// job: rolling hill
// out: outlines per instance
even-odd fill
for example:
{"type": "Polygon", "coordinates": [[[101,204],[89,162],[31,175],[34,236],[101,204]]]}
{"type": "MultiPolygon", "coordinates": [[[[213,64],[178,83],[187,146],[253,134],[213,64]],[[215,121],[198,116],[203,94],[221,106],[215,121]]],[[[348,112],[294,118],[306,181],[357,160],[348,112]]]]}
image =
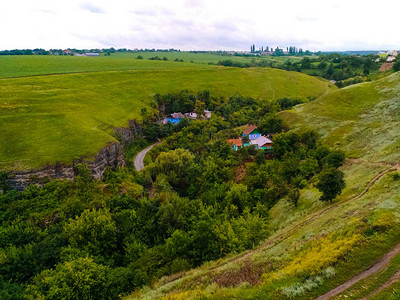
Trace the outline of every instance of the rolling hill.
{"type": "MultiPolygon", "coordinates": [[[[378,81],[359,84],[325,94],[315,101],[300,105],[289,111],[283,112],[282,116],[292,129],[311,128],[318,132],[329,145],[345,151],[349,157],[341,169],[345,173],[346,189],[332,204],[319,202],[319,194],[313,183],[302,190],[298,208],[293,207],[286,199],[282,199],[270,210],[270,238],[250,251],[205,264],[199,268],[167,277],[133,294],[126,299],[269,299],[314,299],[368,269],[384,255],[400,243],[400,182],[399,178],[400,138],[400,74],[396,73],[378,81]]],[[[389,263],[376,271],[367,273],[366,277],[339,294],[337,298],[359,299],[368,296],[380,299],[398,295],[392,289],[399,286],[397,271],[400,265],[399,253],[395,251],[389,263]]]]}
{"type": "MultiPolygon", "coordinates": [[[[23,171],[58,162],[70,163],[75,159],[85,156],[92,156],[108,143],[114,140],[112,134],[115,127],[127,126],[129,120],[141,118],[140,111],[145,107],[149,109],[154,93],[166,93],[188,89],[194,92],[207,89],[214,95],[228,97],[237,93],[246,96],[270,99],[285,97],[316,97],[336,88],[327,81],[299,73],[275,69],[261,68],[242,69],[211,66],[203,64],[194,64],[165,61],[155,61],[131,59],[128,65],[122,58],[121,63],[114,65],[104,57],[96,58],[74,57],[45,58],[39,57],[28,57],[27,59],[37,65],[43,64],[43,68],[24,69],[23,64],[19,64],[21,71],[14,64],[15,72],[3,70],[2,77],[29,75],[39,75],[32,70],[52,75],[45,75],[0,79],[0,169],[11,171],[23,171]],[[51,62],[46,71],[46,58],[51,62]],[[62,70],[69,74],[56,74],[62,70]],[[58,58],[61,66],[56,64],[58,58]],[[65,64],[71,65],[64,69],[65,64]]],[[[119,61],[116,57],[113,62],[119,61]]]]}

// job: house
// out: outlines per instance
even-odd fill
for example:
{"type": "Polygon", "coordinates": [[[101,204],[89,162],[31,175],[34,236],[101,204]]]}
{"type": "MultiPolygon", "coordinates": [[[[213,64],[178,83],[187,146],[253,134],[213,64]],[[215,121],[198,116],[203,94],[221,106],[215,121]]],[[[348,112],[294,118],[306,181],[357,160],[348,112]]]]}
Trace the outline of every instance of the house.
{"type": "Polygon", "coordinates": [[[190,113],[185,113],[184,115],[185,117],[190,119],[195,120],[197,119],[197,113],[193,112],[188,112],[190,113]]]}
{"type": "Polygon", "coordinates": [[[73,53],[71,50],[67,49],[68,50],[64,50],[63,53],[65,55],[72,55],[73,53]]]}
{"type": "Polygon", "coordinates": [[[174,113],[170,114],[167,118],[164,119],[163,123],[166,124],[167,122],[171,122],[172,124],[176,124],[180,122],[184,117],[185,119],[185,117],[182,113],[178,112],[179,113],[174,113]]]}
{"type": "Polygon", "coordinates": [[[207,110],[204,110],[204,115],[206,119],[210,119],[211,117],[211,111],[207,110]]]}
{"type": "Polygon", "coordinates": [[[256,139],[260,137],[261,135],[261,134],[258,130],[256,125],[250,125],[244,130],[243,131],[242,136],[248,136],[250,140],[256,139]]]}
{"type": "Polygon", "coordinates": [[[241,139],[229,139],[228,138],[227,143],[231,144],[232,149],[236,151],[244,146],[243,145],[243,144],[241,139]]]}
{"type": "Polygon", "coordinates": [[[386,60],[386,62],[392,62],[397,59],[396,58],[395,56],[388,56],[386,60]]]}
{"type": "Polygon", "coordinates": [[[260,149],[264,150],[268,149],[272,149],[272,141],[268,138],[264,136],[261,136],[255,139],[251,140],[251,144],[255,146],[257,148],[255,149],[260,149]]]}

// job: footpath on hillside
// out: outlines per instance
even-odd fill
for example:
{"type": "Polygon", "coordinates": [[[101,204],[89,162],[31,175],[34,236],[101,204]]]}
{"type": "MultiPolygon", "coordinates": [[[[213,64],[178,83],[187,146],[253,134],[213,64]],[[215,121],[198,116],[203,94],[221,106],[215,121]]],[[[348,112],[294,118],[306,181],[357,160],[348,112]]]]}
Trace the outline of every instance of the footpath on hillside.
{"type": "MultiPolygon", "coordinates": [[[[315,213],[305,220],[295,225],[287,231],[276,236],[272,240],[257,248],[243,253],[235,257],[226,260],[209,269],[211,271],[222,267],[227,264],[241,261],[250,256],[272,247],[283,241],[300,228],[312,222],[324,214],[327,213],[348,202],[359,198],[366,194],[371,187],[382,177],[389,172],[396,170],[400,170],[400,164],[395,165],[382,171],[369,181],[365,188],[357,195],[344,201],[335,204],[315,213]]],[[[378,261],[363,272],[355,276],[336,288],[317,298],[316,300],[328,299],[335,296],[349,288],[362,279],[374,274],[386,267],[394,256],[400,252],[400,243],[390,252],[385,255],[378,261]]],[[[164,284],[171,284],[181,277],[175,277],[168,281],[164,284]]]]}
{"type": "Polygon", "coordinates": [[[158,142],[156,143],[151,145],[140,152],[137,155],[134,159],[134,166],[137,171],[141,171],[144,167],[144,158],[148,151],[149,151],[156,145],[160,144],[162,142],[158,142]]]}
{"type": "MultiPolygon", "coordinates": [[[[333,289],[323,295],[319,296],[316,300],[326,300],[331,298],[343,292],[361,280],[377,273],[381,271],[388,266],[390,262],[396,255],[400,253],[400,244],[399,244],[371,266],[364,271],[353,277],[347,281],[333,289]]],[[[395,166],[384,171],[377,175],[374,179],[370,181],[366,188],[357,196],[352,199],[359,198],[365,194],[372,185],[385,174],[391,171],[400,169],[400,165],[395,165],[395,166]]],[[[396,273],[384,286],[386,287],[393,283],[392,281],[400,277],[400,273],[396,273]]],[[[372,296],[384,288],[381,288],[370,295],[362,299],[366,299],[372,296]]]]}

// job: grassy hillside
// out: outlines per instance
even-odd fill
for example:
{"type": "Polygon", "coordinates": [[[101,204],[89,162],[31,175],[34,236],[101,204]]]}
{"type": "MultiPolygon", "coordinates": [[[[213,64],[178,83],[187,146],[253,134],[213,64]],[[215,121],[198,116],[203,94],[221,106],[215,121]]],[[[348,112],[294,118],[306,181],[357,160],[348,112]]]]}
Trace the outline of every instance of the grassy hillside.
{"type": "MultiPolygon", "coordinates": [[[[315,101],[302,105],[282,114],[285,119],[294,128],[309,127],[320,133],[328,144],[344,150],[351,156],[342,168],[345,173],[346,187],[342,194],[332,204],[320,202],[318,192],[312,183],[302,190],[297,209],[285,199],[280,200],[270,211],[270,223],[271,237],[253,250],[239,255],[208,263],[199,268],[165,278],[131,295],[126,299],[224,299],[228,298],[243,299],[312,299],[330,290],[366,269],[400,242],[400,185],[398,165],[393,167],[399,160],[400,123],[399,102],[400,74],[394,74],[376,82],[360,84],[330,93],[315,101]]],[[[377,291],[375,297],[393,295],[390,289],[380,291],[376,290],[397,271],[398,256],[384,271],[361,282],[350,290],[343,292],[340,298],[358,299],[377,291]]],[[[399,287],[397,282],[393,287],[399,287]]]]}
{"type": "MultiPolygon", "coordinates": [[[[94,154],[107,143],[114,139],[111,135],[113,127],[126,126],[131,119],[140,119],[140,108],[148,107],[155,93],[165,93],[189,89],[195,92],[206,89],[210,90],[213,95],[230,96],[238,93],[247,96],[269,99],[284,97],[313,97],[323,94],[332,88],[331,84],[324,80],[298,73],[274,69],[240,69],[159,61],[135,60],[136,70],[70,74],[0,79],[0,169],[15,170],[25,170],[59,162],[70,162],[76,158],[94,154]]],[[[102,61],[95,58],[83,58],[97,63],[91,67],[100,69],[105,66],[96,64],[102,61]]],[[[71,63],[70,69],[81,70],[91,68],[71,63]]],[[[66,62],[76,57],[66,58],[66,62]]],[[[48,58],[34,57],[40,60],[48,58]]]]}
{"type": "Polygon", "coordinates": [[[313,127],[322,135],[329,145],[339,147],[347,152],[349,156],[361,159],[368,162],[392,162],[399,161],[400,155],[400,101],[399,97],[400,85],[400,73],[396,73],[374,82],[364,83],[338,90],[324,96],[310,104],[297,106],[294,111],[282,113],[288,123],[295,127],[313,127]]]}

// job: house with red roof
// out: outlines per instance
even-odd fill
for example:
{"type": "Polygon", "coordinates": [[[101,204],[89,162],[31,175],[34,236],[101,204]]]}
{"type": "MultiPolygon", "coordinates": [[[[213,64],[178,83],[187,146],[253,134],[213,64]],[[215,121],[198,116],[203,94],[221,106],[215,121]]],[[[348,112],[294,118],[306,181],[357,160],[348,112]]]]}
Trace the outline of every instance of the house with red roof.
{"type": "Polygon", "coordinates": [[[256,125],[250,125],[245,129],[243,131],[242,136],[248,136],[250,140],[256,139],[260,137],[261,136],[261,132],[259,132],[256,125]]]}
{"type": "Polygon", "coordinates": [[[240,138],[236,139],[228,139],[227,142],[231,145],[232,149],[233,150],[237,151],[241,148],[246,147],[251,145],[255,147],[257,149],[261,149],[265,151],[265,153],[271,153],[272,151],[272,140],[268,137],[263,136],[258,130],[256,125],[250,125],[245,129],[243,130],[242,135],[240,138]],[[243,140],[244,137],[248,137],[248,139],[245,143],[243,140]]]}
{"type": "Polygon", "coordinates": [[[243,144],[241,139],[229,139],[228,138],[227,143],[231,144],[232,149],[236,151],[244,146],[243,145],[243,144]]]}

